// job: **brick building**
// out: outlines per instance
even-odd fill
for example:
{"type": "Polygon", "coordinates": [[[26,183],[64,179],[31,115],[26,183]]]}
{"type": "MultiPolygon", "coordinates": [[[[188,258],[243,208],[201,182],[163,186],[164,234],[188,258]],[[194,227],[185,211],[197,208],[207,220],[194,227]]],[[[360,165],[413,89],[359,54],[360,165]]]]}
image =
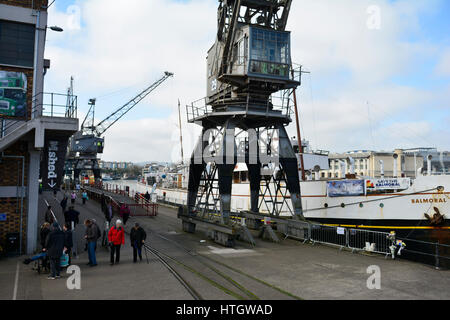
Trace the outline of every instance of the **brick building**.
{"type": "Polygon", "coordinates": [[[18,236],[20,247],[18,251],[29,254],[37,250],[38,220],[40,165],[48,139],[65,139],[78,130],[78,119],[76,119],[76,100],[66,94],[58,97],[65,101],[65,111],[54,109],[53,94],[44,93],[44,78],[51,61],[44,59],[45,42],[47,29],[47,0],[0,0],[0,246],[6,248],[6,237],[14,233],[18,236]],[[51,104],[46,100],[52,100],[51,104]]]}

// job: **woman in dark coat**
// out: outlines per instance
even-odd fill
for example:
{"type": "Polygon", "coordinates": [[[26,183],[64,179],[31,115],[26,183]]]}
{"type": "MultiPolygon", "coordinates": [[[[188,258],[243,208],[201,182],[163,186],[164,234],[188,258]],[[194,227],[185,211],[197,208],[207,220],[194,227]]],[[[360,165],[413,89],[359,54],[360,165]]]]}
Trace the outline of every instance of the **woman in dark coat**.
{"type": "Polygon", "coordinates": [[[53,280],[60,277],[60,271],[61,269],[60,264],[60,260],[64,250],[65,238],[64,232],[60,230],[58,223],[53,223],[53,229],[48,235],[46,240],[45,247],[44,251],[47,252],[47,255],[50,260],[51,274],[47,279],[53,280]]]}
{"type": "Polygon", "coordinates": [[[46,239],[51,230],[50,229],[50,224],[47,222],[46,222],[41,226],[40,233],[40,243],[43,250],[45,247],[45,245],[46,239]]]}

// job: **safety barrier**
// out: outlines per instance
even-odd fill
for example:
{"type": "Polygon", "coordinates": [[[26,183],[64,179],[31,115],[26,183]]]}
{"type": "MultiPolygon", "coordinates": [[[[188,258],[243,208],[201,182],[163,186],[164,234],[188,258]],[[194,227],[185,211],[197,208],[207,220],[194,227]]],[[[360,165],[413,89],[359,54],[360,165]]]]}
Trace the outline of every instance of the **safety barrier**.
{"type": "Polygon", "coordinates": [[[391,246],[395,243],[395,237],[389,233],[366,230],[358,229],[352,229],[341,227],[325,225],[314,223],[303,222],[292,220],[287,220],[277,224],[277,229],[287,237],[299,239],[314,244],[318,243],[336,246],[342,249],[349,249],[353,252],[358,251],[364,251],[388,255],[392,254],[391,246]]]}
{"type": "Polygon", "coordinates": [[[401,241],[406,245],[399,256],[401,258],[412,260],[435,266],[436,269],[444,268],[449,270],[450,266],[450,245],[442,244],[438,242],[434,243],[414,239],[402,238],[397,238],[397,240],[401,241]]]}
{"type": "Polygon", "coordinates": [[[311,235],[309,240],[315,243],[319,243],[332,244],[341,247],[341,249],[347,246],[347,230],[344,228],[339,228],[328,226],[312,224],[311,227],[311,235]]]}
{"type": "MultiPolygon", "coordinates": [[[[140,193],[137,199],[136,196],[139,193],[134,193],[136,197],[131,198],[128,193],[129,192],[125,193],[121,190],[112,190],[100,189],[94,190],[90,188],[83,188],[87,191],[90,198],[94,198],[101,202],[101,197],[104,191],[105,191],[123,196],[129,197],[135,201],[135,204],[131,203],[126,203],[130,209],[130,216],[133,217],[144,217],[142,216],[154,217],[158,215],[158,211],[159,207],[158,203],[148,202],[140,193]],[[144,210],[143,212],[136,209],[140,208],[144,210]]],[[[119,212],[120,210],[120,201],[118,201],[109,195],[105,194],[107,198],[112,204],[113,210],[119,212]]]]}

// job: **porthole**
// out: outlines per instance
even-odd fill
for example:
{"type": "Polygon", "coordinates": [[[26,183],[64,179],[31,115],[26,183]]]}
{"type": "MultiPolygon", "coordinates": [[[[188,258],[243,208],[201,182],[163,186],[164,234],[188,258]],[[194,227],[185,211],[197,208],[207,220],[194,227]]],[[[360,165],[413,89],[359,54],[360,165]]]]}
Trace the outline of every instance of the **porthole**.
{"type": "Polygon", "coordinates": [[[341,206],[343,208],[347,207],[346,206],[345,203],[342,203],[341,206]]]}
{"type": "Polygon", "coordinates": [[[363,208],[364,206],[363,202],[362,204],[361,202],[359,205],[360,208],[363,208]]]}
{"type": "Polygon", "coordinates": [[[384,208],[384,204],[382,202],[380,205],[380,208],[384,208]]]}
{"type": "Polygon", "coordinates": [[[329,206],[328,203],[325,203],[324,206],[326,208],[330,207],[329,206]]]}

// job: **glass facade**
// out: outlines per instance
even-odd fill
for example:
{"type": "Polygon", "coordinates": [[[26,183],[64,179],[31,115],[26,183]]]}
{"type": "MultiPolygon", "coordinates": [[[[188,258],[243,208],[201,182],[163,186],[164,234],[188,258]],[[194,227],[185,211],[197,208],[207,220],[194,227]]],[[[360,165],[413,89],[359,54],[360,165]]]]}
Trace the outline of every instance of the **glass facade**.
{"type": "Polygon", "coordinates": [[[0,20],[0,64],[28,67],[33,67],[34,63],[35,30],[35,26],[33,25],[0,20]]]}
{"type": "Polygon", "coordinates": [[[290,34],[287,32],[281,32],[256,28],[250,28],[250,54],[249,73],[254,73],[278,77],[287,78],[289,77],[290,63],[290,34]]]}

